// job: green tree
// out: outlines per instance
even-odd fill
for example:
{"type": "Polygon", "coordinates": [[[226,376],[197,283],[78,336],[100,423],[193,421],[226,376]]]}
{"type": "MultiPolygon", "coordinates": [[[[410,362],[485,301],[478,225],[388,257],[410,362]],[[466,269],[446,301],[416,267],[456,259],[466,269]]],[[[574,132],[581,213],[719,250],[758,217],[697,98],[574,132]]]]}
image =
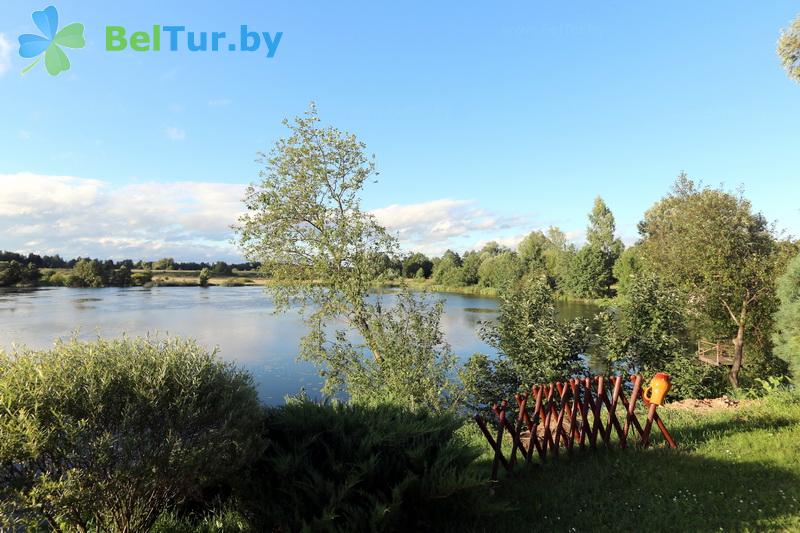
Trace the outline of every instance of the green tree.
{"type": "Polygon", "coordinates": [[[100,262],[96,260],[82,259],[75,264],[69,277],[69,285],[73,287],[86,287],[97,288],[105,286],[107,284],[104,278],[104,270],[100,262]]]}
{"type": "Polygon", "coordinates": [[[482,262],[482,257],[480,252],[472,251],[467,251],[462,258],[462,270],[464,283],[467,285],[476,285],[479,281],[479,269],[482,262]]]}
{"type": "Polygon", "coordinates": [[[0,263],[0,286],[8,287],[9,286],[13,286],[17,284],[22,280],[23,272],[23,267],[18,261],[13,260],[8,262],[0,263]]]}
{"type": "Polygon", "coordinates": [[[549,275],[553,280],[560,291],[564,292],[567,288],[572,262],[576,252],[573,245],[569,244],[565,233],[557,227],[551,226],[547,231],[546,235],[550,244],[544,252],[544,256],[546,268],[549,275]]]}
{"type": "MultiPolygon", "coordinates": [[[[331,127],[321,127],[314,104],[304,116],[296,118],[293,123],[284,122],[290,130],[289,137],[278,141],[269,156],[262,155],[261,183],[249,186],[245,199],[247,213],[240,218],[238,229],[240,243],[249,261],[259,261],[276,282],[267,287],[279,311],[286,311],[295,301],[301,305],[309,330],[301,345],[301,357],[318,364],[331,387],[348,382],[347,377],[354,368],[375,369],[394,364],[395,353],[382,353],[388,342],[385,336],[381,298],[370,298],[369,291],[381,274],[381,264],[373,258],[381,254],[396,255],[397,243],[361,205],[360,194],[364,184],[375,175],[374,162],[364,154],[365,147],[355,136],[331,127]],[[375,365],[353,365],[351,359],[341,357],[339,338],[328,341],[325,324],[334,319],[343,321],[359,334],[374,359],[375,365]]],[[[369,358],[360,350],[346,352],[361,359],[369,358]]]]}
{"type": "Polygon", "coordinates": [[[569,273],[565,284],[568,291],[574,296],[581,298],[601,298],[608,295],[608,287],[610,280],[607,259],[600,248],[586,245],[577,252],[570,262],[569,273]]]}
{"type": "Polygon", "coordinates": [[[209,282],[210,277],[209,268],[202,268],[198,276],[198,282],[199,286],[203,287],[207,287],[209,282]]]}
{"type": "Polygon", "coordinates": [[[131,269],[126,265],[122,265],[120,268],[113,271],[113,275],[111,283],[112,285],[122,287],[126,287],[132,285],[133,281],[131,269]]]}
{"type": "Polygon", "coordinates": [[[501,288],[508,284],[514,283],[521,279],[525,272],[525,268],[523,263],[515,252],[505,251],[495,255],[491,255],[482,261],[478,271],[479,283],[484,287],[501,288]]]}
{"type": "Polygon", "coordinates": [[[518,245],[517,252],[525,267],[528,272],[540,274],[546,270],[546,260],[545,253],[552,245],[548,238],[540,231],[533,231],[526,236],[518,245]]]}
{"type": "Polygon", "coordinates": [[[152,270],[173,270],[175,267],[175,263],[173,258],[163,258],[156,261],[152,264],[152,270]]]}
{"type": "MultiPolygon", "coordinates": [[[[583,320],[561,321],[556,314],[552,292],[544,276],[522,283],[517,283],[501,291],[499,313],[496,321],[484,323],[480,333],[483,340],[499,351],[499,360],[490,365],[478,359],[469,365],[484,372],[499,370],[506,376],[513,375],[512,385],[516,382],[526,388],[534,384],[569,378],[582,369],[581,354],[585,353],[589,340],[590,326],[583,320]]],[[[507,385],[498,384],[495,388],[499,390],[509,389],[507,385]]],[[[484,398],[483,401],[495,401],[500,398],[484,398]]],[[[474,383],[478,381],[467,376],[467,380],[474,383]]],[[[467,394],[475,393],[467,389],[467,394]]]]}
{"type": "Polygon", "coordinates": [[[777,287],[777,295],[780,301],[780,306],[776,316],[775,353],[792,364],[793,371],[796,377],[800,371],[800,255],[797,255],[789,264],[786,270],[778,280],[777,287]]]}
{"type": "Polygon", "coordinates": [[[403,275],[408,278],[416,277],[420,269],[422,269],[422,277],[426,278],[431,276],[433,268],[433,263],[426,255],[416,252],[403,259],[403,275]]]}
{"type": "Polygon", "coordinates": [[[635,246],[626,248],[615,263],[613,269],[613,275],[617,282],[617,293],[622,296],[627,292],[635,277],[642,272],[642,260],[640,254],[640,250],[635,246]]]}
{"type": "Polygon", "coordinates": [[[588,215],[589,223],[587,230],[587,245],[603,258],[603,269],[595,283],[602,288],[602,295],[611,295],[610,288],[615,280],[613,276],[613,267],[624,247],[621,241],[615,237],[615,220],[611,211],[599,195],[595,200],[592,210],[588,215]]]}
{"type": "Polygon", "coordinates": [[[456,253],[448,249],[436,263],[433,269],[432,278],[436,284],[454,287],[462,286],[465,284],[464,277],[464,273],[462,269],[462,258],[456,253]]]}
{"type": "MultiPolygon", "coordinates": [[[[375,336],[375,350],[383,356],[380,361],[364,358],[360,346],[353,344],[346,330],[338,330],[333,341],[328,343],[325,351],[326,379],[323,392],[330,395],[348,392],[353,403],[375,405],[386,403],[400,405],[415,410],[423,407],[438,410],[447,407],[446,401],[452,394],[452,385],[447,377],[453,369],[456,361],[449,344],[445,340],[440,326],[443,309],[442,300],[430,305],[426,296],[417,297],[404,289],[390,308],[372,317],[371,326],[382,334],[375,336]]],[[[327,343],[324,338],[313,338],[314,343],[327,343]]]]}
{"type": "Polygon", "coordinates": [[[783,30],[779,39],[777,47],[777,53],[788,76],[798,82],[800,82],[800,15],[798,15],[787,28],[783,30]]]}
{"type": "Polygon", "coordinates": [[[765,218],[759,213],[753,213],[750,202],[740,195],[735,195],[722,190],[696,186],[685,174],[680,174],[671,193],[648,210],[639,226],[642,253],[647,269],[684,291],[691,310],[700,320],[704,330],[711,335],[733,337],[734,359],[729,378],[734,389],[739,387],[739,373],[742,367],[746,334],[756,326],[762,331],[771,331],[771,311],[775,305],[774,288],[774,239],[765,218]]]}

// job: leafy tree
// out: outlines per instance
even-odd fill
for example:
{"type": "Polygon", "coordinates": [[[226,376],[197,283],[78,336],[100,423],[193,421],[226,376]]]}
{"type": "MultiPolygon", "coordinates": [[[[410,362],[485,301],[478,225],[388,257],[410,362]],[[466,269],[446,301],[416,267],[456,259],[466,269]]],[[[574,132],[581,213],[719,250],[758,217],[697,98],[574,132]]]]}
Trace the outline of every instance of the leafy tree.
{"type": "MultiPolygon", "coordinates": [[[[451,384],[447,377],[453,369],[456,361],[449,344],[445,340],[440,326],[443,309],[442,300],[430,306],[425,297],[417,297],[405,290],[397,295],[397,301],[389,310],[373,316],[371,326],[382,333],[375,337],[376,349],[382,356],[381,362],[364,358],[359,346],[353,344],[345,330],[338,331],[335,338],[323,352],[326,380],[322,392],[331,395],[348,392],[353,403],[374,405],[387,403],[401,405],[414,410],[421,408],[440,410],[451,402],[451,384]]],[[[313,342],[326,342],[317,337],[313,342]]]]}
{"type": "Polygon", "coordinates": [[[497,360],[490,360],[479,354],[472,357],[461,374],[468,401],[473,404],[484,404],[502,399],[481,397],[484,392],[512,391],[519,387],[527,389],[534,384],[566,379],[585,369],[580,355],[585,353],[590,339],[590,328],[586,321],[578,318],[571,321],[562,321],[556,316],[552,292],[544,276],[527,282],[512,285],[501,292],[499,313],[496,321],[482,324],[481,336],[485,342],[499,351],[497,360]]]}
{"type": "Polygon", "coordinates": [[[403,275],[408,278],[417,277],[418,271],[422,270],[422,277],[427,278],[431,275],[433,268],[433,263],[428,257],[421,253],[416,252],[403,259],[403,275]]]}
{"type": "Polygon", "coordinates": [[[175,262],[173,258],[163,258],[156,261],[152,264],[152,270],[171,270],[175,269],[175,262]]]}
{"type": "Polygon", "coordinates": [[[569,274],[565,284],[568,291],[574,296],[581,298],[601,298],[608,295],[608,287],[611,280],[609,274],[607,258],[599,248],[587,245],[577,252],[570,262],[569,274]]]}
{"type": "Polygon", "coordinates": [[[436,284],[454,287],[462,286],[466,284],[464,277],[464,272],[462,268],[462,260],[457,253],[447,250],[443,256],[436,263],[433,269],[432,278],[436,284]]]}
{"type": "Polygon", "coordinates": [[[104,278],[104,271],[100,262],[96,260],[86,259],[81,259],[75,264],[69,277],[69,285],[73,287],[85,287],[98,288],[106,285],[106,281],[104,278]]]}
{"type": "Polygon", "coordinates": [[[131,269],[125,263],[121,267],[113,271],[113,275],[111,283],[112,285],[122,287],[126,287],[132,285],[133,281],[131,269]]]}
{"type": "Polygon", "coordinates": [[[198,276],[198,284],[202,287],[207,287],[209,282],[210,276],[210,274],[208,268],[203,268],[200,272],[198,276]]]}
{"type": "Polygon", "coordinates": [[[573,245],[569,244],[565,233],[557,227],[551,226],[547,231],[546,235],[550,245],[545,249],[544,254],[545,263],[548,274],[553,280],[555,284],[562,292],[566,290],[570,273],[572,262],[576,253],[573,245]]]}
{"type": "Polygon", "coordinates": [[[517,252],[525,267],[528,272],[539,273],[546,271],[546,264],[545,253],[552,245],[548,238],[540,231],[533,231],[526,236],[518,245],[517,252]]]}
{"type": "Polygon", "coordinates": [[[23,268],[21,264],[15,260],[3,263],[0,263],[0,286],[6,287],[18,284],[22,280],[23,274],[23,268]]]}
{"type": "Polygon", "coordinates": [[[652,274],[645,274],[632,278],[629,289],[626,294],[615,301],[617,318],[615,322],[613,334],[607,337],[610,359],[624,368],[626,372],[642,372],[649,374],[663,370],[670,361],[690,349],[687,342],[688,330],[687,319],[684,313],[683,299],[677,290],[666,285],[652,274]]]}
{"type": "Polygon", "coordinates": [[[774,240],[766,221],[760,213],[753,213],[751,205],[743,196],[716,189],[697,187],[684,173],[676,181],[673,191],[647,211],[638,228],[642,236],[642,253],[647,268],[683,291],[692,310],[706,332],[716,336],[733,337],[734,359],[729,378],[733,387],[738,389],[747,332],[756,327],[763,331],[771,331],[771,312],[775,305],[774,288],[774,240]]]}
{"type": "Polygon", "coordinates": [[[210,270],[214,275],[221,276],[229,276],[233,275],[233,267],[225,262],[223,261],[217,261],[210,270]]]}
{"type": "Polygon", "coordinates": [[[594,250],[593,254],[599,254],[603,261],[603,269],[598,278],[592,285],[597,285],[601,288],[602,295],[611,295],[610,288],[615,280],[613,276],[613,267],[624,247],[621,241],[615,237],[615,221],[612,213],[601,197],[597,197],[594,202],[593,208],[589,215],[589,225],[587,229],[587,246],[594,250]]]}
{"type": "Polygon", "coordinates": [[[800,82],[800,14],[792,22],[789,27],[782,31],[777,47],[777,53],[788,76],[798,82],[800,82]]]}
{"type": "MultiPolygon", "coordinates": [[[[313,103],[306,115],[283,123],[291,130],[289,137],[278,141],[269,156],[262,155],[261,183],[249,187],[244,201],[248,212],[241,217],[238,231],[241,245],[250,261],[259,261],[276,282],[267,287],[280,311],[289,309],[290,303],[298,302],[305,314],[309,331],[301,345],[301,357],[322,367],[328,390],[343,383],[350,386],[349,373],[365,369],[388,369],[396,364],[390,359],[406,355],[382,350],[394,345],[385,337],[384,328],[392,329],[392,314],[382,312],[381,298],[371,299],[368,294],[374,282],[381,274],[381,265],[374,259],[381,254],[396,255],[397,243],[361,206],[360,193],[364,184],[375,175],[374,162],[364,154],[365,146],[352,135],[331,127],[321,127],[313,103]],[[334,319],[343,321],[360,335],[374,360],[374,365],[367,363],[363,350],[342,348],[342,338],[339,334],[332,342],[327,339],[325,324],[334,319]]],[[[422,339],[409,345],[425,345],[422,339]]],[[[417,309],[409,305],[400,309],[417,309]]]]}
{"type": "Polygon", "coordinates": [[[479,283],[484,287],[501,288],[508,284],[516,282],[521,279],[526,269],[516,252],[504,251],[497,255],[491,255],[482,261],[478,271],[479,283]]]}
{"type": "Polygon", "coordinates": [[[617,280],[617,293],[620,295],[625,295],[634,279],[634,277],[641,273],[643,268],[640,250],[635,246],[626,248],[615,263],[613,269],[613,275],[617,280]]]}
{"type": "Polygon", "coordinates": [[[775,350],[778,355],[792,364],[795,375],[800,371],[800,253],[789,264],[786,270],[778,280],[777,287],[777,295],[780,301],[780,306],[776,316],[775,350]]]}
{"type": "Polygon", "coordinates": [[[481,253],[474,251],[467,251],[462,258],[462,270],[464,283],[467,285],[476,285],[479,281],[479,269],[482,262],[482,258],[481,253]]]}

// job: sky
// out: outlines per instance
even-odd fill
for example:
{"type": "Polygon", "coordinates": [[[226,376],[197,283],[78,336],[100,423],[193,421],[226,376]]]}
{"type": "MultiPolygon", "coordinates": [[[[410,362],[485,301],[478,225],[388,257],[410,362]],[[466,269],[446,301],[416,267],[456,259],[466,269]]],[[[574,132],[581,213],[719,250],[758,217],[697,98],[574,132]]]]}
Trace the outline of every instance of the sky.
{"type": "Polygon", "coordinates": [[[436,254],[450,247],[461,252],[493,239],[513,247],[526,233],[556,224],[580,245],[594,197],[601,195],[616,215],[618,234],[629,245],[637,239],[636,225],[647,208],[666,194],[681,170],[711,186],[742,187],[753,205],[787,234],[800,235],[800,85],[785,77],[774,51],[780,32],[800,11],[800,2],[703,1],[637,2],[504,2],[501,8],[485,2],[162,1],[113,2],[53,0],[62,27],[75,21],[85,24],[86,48],[65,50],[72,68],[52,78],[41,62],[23,76],[19,73],[34,60],[18,56],[18,35],[39,32],[30,15],[52,4],[48,1],[6,0],[0,6],[0,248],[15,251],[132,259],[239,260],[230,227],[240,213],[245,186],[258,179],[257,151],[267,151],[286,131],[281,119],[300,115],[314,100],[324,123],[355,133],[375,156],[380,177],[363,192],[364,207],[400,237],[404,249],[436,254]],[[223,31],[237,43],[240,29],[283,34],[271,59],[263,48],[253,52],[189,52],[182,33],[176,51],[142,52],[105,50],[106,26],[123,26],[129,35],[157,24],[201,32],[223,31]]]}

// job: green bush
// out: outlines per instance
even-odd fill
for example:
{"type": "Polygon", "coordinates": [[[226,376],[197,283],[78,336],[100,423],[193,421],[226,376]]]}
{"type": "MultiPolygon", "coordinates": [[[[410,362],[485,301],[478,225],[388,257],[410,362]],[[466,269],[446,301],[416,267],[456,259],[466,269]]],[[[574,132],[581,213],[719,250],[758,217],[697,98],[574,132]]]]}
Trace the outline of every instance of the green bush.
{"type": "Polygon", "coordinates": [[[124,339],[85,343],[72,340],[47,351],[18,351],[0,358],[0,528],[16,523],[34,529],[46,524],[53,529],[119,531],[148,531],[162,511],[222,489],[260,449],[261,409],[250,376],[190,341],[175,339],[124,339]]]}
{"type": "Polygon", "coordinates": [[[284,407],[271,409],[267,416],[266,430],[269,443],[266,453],[251,477],[254,484],[248,506],[259,531],[405,531],[438,530],[454,515],[481,511],[486,495],[474,490],[484,484],[480,477],[467,469],[480,452],[455,434],[462,422],[453,416],[433,414],[425,411],[413,412],[389,405],[375,406],[317,404],[294,399],[284,407]]]}

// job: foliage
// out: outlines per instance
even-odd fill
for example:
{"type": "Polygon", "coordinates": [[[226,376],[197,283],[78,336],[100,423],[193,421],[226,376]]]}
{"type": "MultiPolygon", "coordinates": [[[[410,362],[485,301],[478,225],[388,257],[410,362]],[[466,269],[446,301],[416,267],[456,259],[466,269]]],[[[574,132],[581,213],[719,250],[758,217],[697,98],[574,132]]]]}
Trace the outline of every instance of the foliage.
{"type": "MultiPolygon", "coordinates": [[[[697,187],[684,173],[678,177],[673,192],[649,209],[639,227],[642,237],[641,248],[646,267],[684,292],[697,320],[700,333],[715,339],[734,337],[734,364],[729,375],[732,385],[738,388],[738,375],[743,362],[745,337],[753,339],[754,331],[771,331],[771,314],[775,307],[774,286],[774,240],[764,216],[752,212],[751,203],[744,198],[722,190],[697,187]]],[[[769,357],[769,346],[762,345],[762,353],[769,357]]]]}
{"type": "Polygon", "coordinates": [[[132,283],[135,285],[144,285],[152,281],[152,271],[147,270],[140,272],[136,272],[132,274],[132,283]]]}
{"type": "Polygon", "coordinates": [[[569,276],[566,282],[566,289],[574,295],[583,298],[600,298],[612,295],[611,287],[615,281],[613,274],[613,266],[623,250],[623,246],[620,240],[614,237],[615,229],[615,221],[612,213],[603,200],[598,196],[594,203],[592,211],[588,214],[589,224],[587,231],[587,244],[579,250],[570,265],[569,276]]]}
{"type": "Polygon", "coordinates": [[[202,489],[230,481],[259,448],[258,427],[261,409],[250,377],[190,341],[175,339],[124,339],[58,343],[52,350],[39,352],[24,350],[0,357],[0,462],[0,516],[33,527],[45,519],[49,526],[83,530],[147,531],[161,512],[201,494],[202,489]]]}
{"type": "MultiPolygon", "coordinates": [[[[363,351],[349,340],[345,331],[337,332],[335,339],[326,345],[322,339],[315,338],[317,352],[309,359],[324,366],[322,372],[326,379],[322,392],[331,395],[348,392],[353,403],[373,405],[386,403],[404,406],[411,410],[425,409],[440,410],[453,402],[452,385],[448,378],[455,366],[456,361],[449,344],[445,340],[440,326],[443,310],[443,301],[430,305],[425,296],[416,296],[405,290],[397,294],[397,300],[391,308],[373,316],[371,328],[382,333],[375,338],[376,348],[383,355],[380,362],[364,356],[363,351]]],[[[302,353],[311,353],[310,347],[302,353]]]]}
{"type": "Polygon", "coordinates": [[[474,407],[497,401],[498,397],[487,397],[483,394],[509,393],[515,387],[529,388],[534,384],[569,378],[585,369],[580,355],[586,352],[590,335],[590,328],[581,318],[567,322],[559,320],[554,309],[552,292],[544,276],[511,286],[500,293],[500,305],[497,321],[482,324],[481,336],[488,344],[499,351],[497,360],[491,360],[480,354],[473,355],[460,375],[464,384],[467,403],[474,407]]]}
{"type": "Polygon", "coordinates": [[[775,353],[792,364],[795,377],[800,373],[800,255],[797,255],[789,264],[786,270],[779,279],[777,285],[777,295],[780,301],[780,306],[776,316],[775,353]]]}
{"type": "Polygon", "coordinates": [[[664,283],[652,274],[634,276],[626,294],[615,300],[615,319],[605,321],[604,338],[609,354],[609,359],[626,372],[641,372],[648,375],[665,370],[666,364],[692,350],[687,340],[687,320],[684,313],[683,301],[677,290],[664,283]]]}
{"type": "Polygon", "coordinates": [[[644,271],[643,268],[640,250],[635,245],[624,250],[618,259],[614,264],[613,271],[613,275],[617,282],[616,290],[618,295],[625,295],[634,277],[644,271]]]}
{"type": "Polygon", "coordinates": [[[408,278],[415,277],[422,277],[426,278],[430,277],[433,269],[433,262],[428,257],[421,253],[417,252],[410,255],[402,260],[402,271],[404,276],[408,278]],[[420,269],[423,272],[420,274],[420,269]]]}
{"type": "Polygon", "coordinates": [[[526,236],[518,245],[517,252],[525,267],[529,273],[539,273],[546,272],[546,260],[545,256],[546,252],[552,245],[548,238],[540,231],[533,231],[526,236]]]}
{"type": "Polygon", "coordinates": [[[270,410],[267,417],[266,432],[270,444],[252,476],[253,484],[248,505],[260,531],[438,531],[456,516],[473,516],[481,511],[485,497],[474,490],[482,485],[483,474],[468,473],[468,467],[477,456],[476,450],[457,437],[455,432],[463,422],[451,415],[435,415],[425,410],[410,412],[393,406],[327,405],[295,400],[280,408],[270,410]]]}
{"type": "Polygon", "coordinates": [[[727,379],[727,369],[721,366],[717,367],[701,362],[694,353],[685,352],[677,355],[673,358],[665,362],[662,370],[671,376],[672,386],[668,395],[669,400],[717,398],[729,392],[730,385],[727,379]]]}
{"type": "Polygon", "coordinates": [[[35,264],[31,263],[23,265],[15,260],[5,262],[0,262],[0,287],[17,286],[32,286],[36,285],[41,276],[39,269],[35,264]]]}
{"type": "Polygon", "coordinates": [[[209,282],[210,276],[210,274],[208,268],[203,268],[198,275],[198,284],[202,287],[207,287],[209,282]]]}
{"type": "Polygon", "coordinates": [[[504,251],[497,254],[490,254],[482,261],[478,270],[479,284],[483,287],[490,287],[499,289],[505,286],[516,282],[521,279],[525,272],[525,267],[523,263],[515,252],[508,251],[504,251]]]}
{"type": "Polygon", "coordinates": [[[96,260],[82,259],[73,268],[68,280],[69,286],[74,287],[87,287],[98,288],[106,285],[105,273],[103,271],[102,264],[96,260]]]}
{"type": "Polygon", "coordinates": [[[777,53],[788,76],[798,82],[800,82],[800,14],[792,22],[789,27],[783,30],[777,45],[777,53]]]}
{"type": "Polygon", "coordinates": [[[512,361],[506,357],[491,358],[485,354],[477,353],[471,356],[459,371],[459,375],[464,393],[463,403],[472,411],[482,411],[491,418],[490,410],[491,404],[505,399],[510,400],[522,389],[521,377],[516,371],[512,361]]]}
{"type": "MultiPolygon", "coordinates": [[[[289,137],[278,141],[269,156],[262,156],[261,184],[249,186],[245,200],[247,213],[241,217],[238,229],[241,245],[249,259],[260,262],[276,283],[268,286],[279,311],[288,310],[291,303],[299,303],[305,313],[309,332],[301,344],[301,357],[317,364],[326,378],[326,390],[340,390],[345,386],[354,397],[361,397],[360,383],[375,383],[374,378],[391,378],[396,385],[425,370],[437,372],[422,382],[434,387],[423,393],[402,388],[395,392],[413,405],[439,396],[444,379],[440,372],[447,367],[449,349],[437,348],[440,309],[426,307],[409,294],[402,296],[397,312],[381,313],[381,297],[370,299],[368,294],[374,283],[382,279],[386,264],[376,258],[396,256],[397,242],[361,205],[360,193],[366,182],[376,174],[373,161],[364,154],[365,146],[352,135],[331,127],[321,127],[313,103],[306,115],[284,123],[290,130],[289,137]],[[332,341],[327,340],[326,321],[343,320],[350,331],[340,331],[332,341]],[[436,332],[424,326],[412,312],[434,321],[436,332]],[[357,332],[365,346],[352,346],[347,335],[357,332]],[[407,376],[399,376],[398,361],[408,361],[407,376]],[[402,331],[395,322],[400,318],[406,319],[410,326],[402,331]],[[400,333],[409,344],[402,346],[391,336],[400,333]],[[370,351],[375,362],[368,362],[364,347],[370,351]]],[[[427,277],[432,266],[423,254],[415,254],[402,263],[404,276],[421,271],[427,277]]]]}
{"type": "Polygon", "coordinates": [[[607,258],[599,248],[589,246],[585,246],[578,250],[570,263],[569,273],[565,283],[565,289],[572,295],[579,298],[600,298],[608,295],[608,287],[612,281],[607,266],[607,258]]]}

